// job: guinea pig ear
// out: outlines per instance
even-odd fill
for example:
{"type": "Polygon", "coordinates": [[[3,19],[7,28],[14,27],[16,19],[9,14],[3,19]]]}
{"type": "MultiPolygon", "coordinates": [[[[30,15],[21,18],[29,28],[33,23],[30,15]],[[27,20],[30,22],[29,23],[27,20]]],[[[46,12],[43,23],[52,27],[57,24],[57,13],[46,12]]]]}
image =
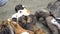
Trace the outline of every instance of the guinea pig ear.
{"type": "Polygon", "coordinates": [[[22,5],[20,4],[15,6],[15,10],[17,13],[19,9],[20,11],[20,6],[22,9],[22,5]]]}
{"type": "Polygon", "coordinates": [[[16,13],[18,8],[16,4],[15,9],[16,13]]]}

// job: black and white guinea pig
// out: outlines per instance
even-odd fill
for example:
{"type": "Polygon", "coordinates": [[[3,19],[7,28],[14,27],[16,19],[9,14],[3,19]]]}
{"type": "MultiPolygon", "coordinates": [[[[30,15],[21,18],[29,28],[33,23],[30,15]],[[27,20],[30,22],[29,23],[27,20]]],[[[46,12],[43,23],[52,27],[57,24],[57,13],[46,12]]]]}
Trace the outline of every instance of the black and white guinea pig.
{"type": "Polygon", "coordinates": [[[26,16],[30,15],[30,11],[24,7],[25,6],[18,4],[20,5],[16,5],[15,9],[16,13],[11,16],[13,17],[11,17],[13,21],[17,21],[19,17],[24,16],[22,15],[26,16]]]}

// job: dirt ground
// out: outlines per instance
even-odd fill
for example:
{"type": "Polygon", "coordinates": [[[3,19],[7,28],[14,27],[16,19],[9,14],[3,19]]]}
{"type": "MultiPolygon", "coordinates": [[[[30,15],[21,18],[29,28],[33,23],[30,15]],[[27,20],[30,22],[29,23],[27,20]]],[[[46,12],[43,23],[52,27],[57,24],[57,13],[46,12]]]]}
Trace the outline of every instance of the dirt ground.
{"type": "MultiPolygon", "coordinates": [[[[53,2],[57,0],[8,0],[7,4],[5,6],[1,7],[0,8],[0,20],[4,20],[10,18],[8,17],[12,17],[10,16],[16,11],[14,10],[16,5],[21,4],[22,4],[31,11],[32,14],[36,13],[34,12],[37,11],[41,8],[45,8],[48,4],[49,2],[53,2]]],[[[43,27],[44,26],[39,23],[37,23],[38,27],[41,27],[41,25],[43,29],[47,29],[43,27]]],[[[48,34],[48,33],[47,32],[47,34],[48,34]]]]}

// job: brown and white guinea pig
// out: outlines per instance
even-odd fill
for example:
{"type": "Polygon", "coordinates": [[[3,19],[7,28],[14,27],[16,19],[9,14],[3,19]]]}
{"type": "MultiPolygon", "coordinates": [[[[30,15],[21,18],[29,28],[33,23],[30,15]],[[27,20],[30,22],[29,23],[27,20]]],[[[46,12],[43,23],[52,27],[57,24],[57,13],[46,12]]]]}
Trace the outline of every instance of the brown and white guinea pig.
{"type": "Polygon", "coordinates": [[[21,27],[18,22],[15,22],[10,18],[8,21],[12,27],[15,33],[16,34],[33,34],[35,33],[29,30],[27,30],[21,27]]]}
{"type": "Polygon", "coordinates": [[[0,34],[13,34],[15,33],[11,31],[14,31],[10,29],[7,23],[7,21],[4,21],[0,22],[0,34]]]}
{"type": "Polygon", "coordinates": [[[31,14],[28,16],[23,16],[18,19],[19,24],[22,28],[32,31],[34,31],[34,27],[35,27],[37,21],[36,20],[36,16],[35,16],[31,14]]]}
{"type": "Polygon", "coordinates": [[[15,9],[16,13],[11,16],[13,17],[10,17],[14,20],[12,21],[18,21],[18,18],[24,15],[26,16],[30,15],[30,11],[24,7],[25,6],[18,4],[20,5],[16,5],[15,9]]]}

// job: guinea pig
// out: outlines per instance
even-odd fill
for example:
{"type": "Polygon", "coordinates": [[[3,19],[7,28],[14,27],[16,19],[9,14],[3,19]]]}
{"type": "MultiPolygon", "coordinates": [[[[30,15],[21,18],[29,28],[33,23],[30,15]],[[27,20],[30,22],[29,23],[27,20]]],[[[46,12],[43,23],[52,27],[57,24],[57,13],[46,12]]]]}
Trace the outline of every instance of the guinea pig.
{"type": "Polygon", "coordinates": [[[16,13],[11,16],[13,17],[11,17],[13,21],[18,21],[18,18],[24,15],[26,16],[30,15],[30,11],[24,7],[25,6],[18,4],[20,5],[16,5],[15,9],[16,13]]]}

